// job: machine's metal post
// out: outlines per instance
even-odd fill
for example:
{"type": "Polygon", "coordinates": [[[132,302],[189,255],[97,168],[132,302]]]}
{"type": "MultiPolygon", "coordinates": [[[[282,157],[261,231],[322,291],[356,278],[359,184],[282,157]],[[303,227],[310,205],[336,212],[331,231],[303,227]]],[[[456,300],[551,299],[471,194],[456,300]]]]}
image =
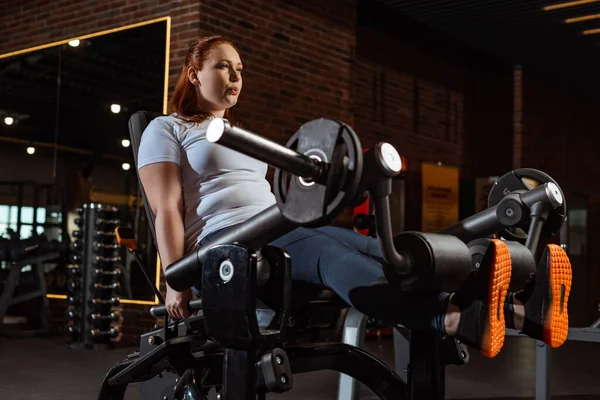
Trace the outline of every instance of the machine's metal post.
{"type": "MultiPolygon", "coordinates": [[[[362,349],[364,346],[364,339],[366,330],[366,326],[368,318],[357,310],[353,308],[351,308],[346,316],[344,325],[342,342],[349,345],[362,349]]],[[[360,389],[360,383],[346,374],[340,373],[337,400],[358,400],[360,389]]]]}
{"type": "Polygon", "coordinates": [[[257,395],[257,352],[260,346],[261,338],[256,313],[257,284],[256,279],[256,257],[254,252],[240,245],[226,244],[212,247],[205,253],[203,263],[202,296],[203,312],[206,332],[208,336],[216,341],[224,348],[223,361],[223,386],[221,400],[255,400],[257,395]]]}
{"type": "MultiPolygon", "coordinates": [[[[538,341],[536,343],[536,400],[551,400],[551,381],[550,377],[551,371],[551,349],[544,342],[538,341]]],[[[568,222],[566,219],[559,233],[560,246],[566,251],[568,250],[568,222]]]]}
{"type": "Polygon", "coordinates": [[[538,341],[536,344],[536,400],[550,400],[551,396],[551,381],[550,377],[551,369],[551,349],[543,342],[538,341]]]}
{"type": "Polygon", "coordinates": [[[221,399],[226,400],[249,400],[256,399],[257,394],[256,385],[256,365],[257,359],[256,354],[256,350],[248,350],[225,348],[223,368],[223,390],[221,395],[221,399]]]}
{"type": "Polygon", "coordinates": [[[408,400],[441,400],[445,399],[445,367],[440,360],[440,338],[433,333],[421,331],[411,331],[410,336],[410,364],[408,370],[408,400]]]}
{"type": "Polygon", "coordinates": [[[393,329],[394,357],[394,369],[397,375],[406,383],[408,379],[407,374],[407,368],[410,361],[410,342],[408,338],[405,334],[409,333],[405,328],[401,327],[397,327],[393,329]]]}

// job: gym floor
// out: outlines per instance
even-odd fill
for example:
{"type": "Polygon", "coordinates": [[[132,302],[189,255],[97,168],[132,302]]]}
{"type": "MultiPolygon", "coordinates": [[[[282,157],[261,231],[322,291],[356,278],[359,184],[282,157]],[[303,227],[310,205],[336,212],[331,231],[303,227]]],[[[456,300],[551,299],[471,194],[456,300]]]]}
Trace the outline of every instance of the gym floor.
{"type": "MultiPolygon", "coordinates": [[[[0,399],[21,400],[78,400],[95,399],[104,375],[114,363],[125,357],[133,349],[95,350],[68,350],[66,338],[26,339],[12,339],[0,338],[0,399]]],[[[513,399],[534,398],[535,374],[535,341],[523,338],[507,337],[504,349],[494,360],[488,360],[471,350],[471,361],[465,366],[447,368],[447,399],[513,399]]],[[[553,399],[568,400],[583,400],[600,399],[600,364],[597,359],[600,354],[600,343],[567,342],[564,346],[552,352],[552,386],[553,399]]],[[[329,371],[324,371],[294,376],[294,389],[283,395],[268,395],[270,399],[292,400],[297,399],[335,399],[337,387],[337,373],[329,371]]],[[[374,355],[388,363],[392,362],[392,340],[385,339],[381,341],[367,341],[367,347],[374,355]]],[[[139,386],[133,385],[128,389],[126,400],[139,399],[139,386]]],[[[369,390],[362,388],[361,400],[376,398],[369,390]]]]}

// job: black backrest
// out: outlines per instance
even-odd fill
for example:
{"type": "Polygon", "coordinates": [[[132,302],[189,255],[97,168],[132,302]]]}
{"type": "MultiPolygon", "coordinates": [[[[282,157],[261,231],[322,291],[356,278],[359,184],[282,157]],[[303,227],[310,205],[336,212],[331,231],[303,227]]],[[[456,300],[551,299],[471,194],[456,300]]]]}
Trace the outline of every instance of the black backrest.
{"type": "Polygon", "coordinates": [[[132,149],[134,158],[136,174],[137,174],[141,195],[142,195],[149,225],[155,244],[157,245],[155,229],[155,217],[149,204],[141,181],[139,178],[139,173],[137,169],[138,155],[142,134],[148,125],[153,119],[162,115],[160,112],[138,111],[132,115],[129,120],[129,129],[132,149]]]}

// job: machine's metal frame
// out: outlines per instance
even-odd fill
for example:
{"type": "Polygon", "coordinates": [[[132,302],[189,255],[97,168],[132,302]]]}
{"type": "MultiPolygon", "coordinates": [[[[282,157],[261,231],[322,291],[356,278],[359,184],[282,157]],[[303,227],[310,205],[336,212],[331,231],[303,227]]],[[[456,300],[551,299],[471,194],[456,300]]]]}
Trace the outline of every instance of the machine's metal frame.
{"type": "MultiPolygon", "coordinates": [[[[536,340],[536,359],[535,363],[536,367],[535,396],[536,400],[551,400],[551,379],[552,349],[543,342],[536,340]]],[[[576,328],[569,328],[568,336],[566,340],[570,341],[591,342],[600,343],[600,330],[594,322],[590,327],[576,328]]],[[[506,329],[506,335],[509,336],[527,338],[529,337],[514,329],[506,329]]]]}

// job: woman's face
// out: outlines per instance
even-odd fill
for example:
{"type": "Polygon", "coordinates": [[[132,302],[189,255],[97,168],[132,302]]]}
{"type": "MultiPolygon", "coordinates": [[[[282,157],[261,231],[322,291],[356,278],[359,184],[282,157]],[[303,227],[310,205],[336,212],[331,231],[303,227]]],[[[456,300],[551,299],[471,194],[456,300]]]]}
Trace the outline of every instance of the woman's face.
{"type": "Polygon", "coordinates": [[[190,80],[195,86],[199,92],[200,105],[202,109],[218,117],[223,117],[225,110],[235,105],[242,88],[242,64],[238,53],[231,45],[223,44],[212,49],[201,70],[197,71],[192,68],[188,71],[190,80]]]}

